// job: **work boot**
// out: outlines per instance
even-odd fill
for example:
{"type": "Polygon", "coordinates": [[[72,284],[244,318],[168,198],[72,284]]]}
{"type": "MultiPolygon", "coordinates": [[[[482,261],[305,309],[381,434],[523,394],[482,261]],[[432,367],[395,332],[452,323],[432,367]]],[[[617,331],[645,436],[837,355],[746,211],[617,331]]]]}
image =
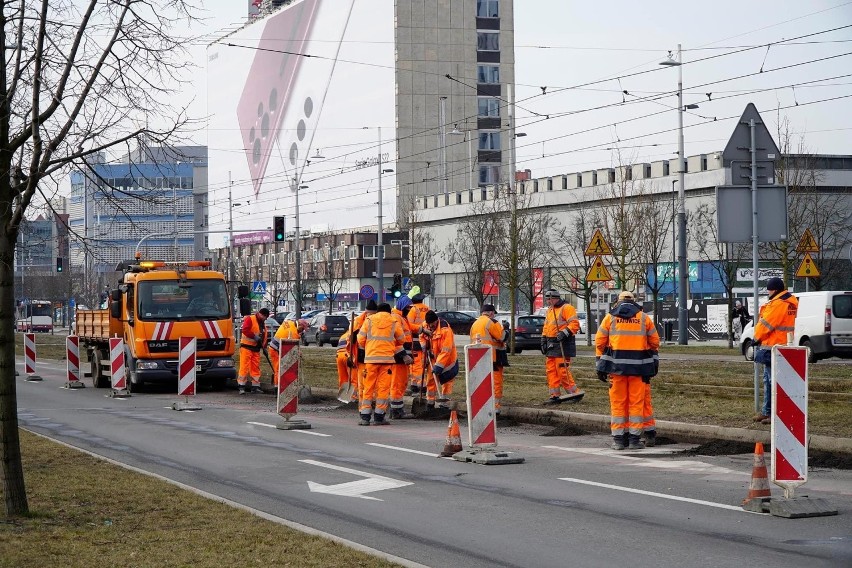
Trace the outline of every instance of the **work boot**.
{"type": "Polygon", "coordinates": [[[613,436],[613,441],[610,447],[614,450],[624,450],[626,447],[622,436],[613,436]]]}
{"type": "Polygon", "coordinates": [[[753,417],[753,422],[757,422],[755,423],[761,422],[769,418],[768,416],[761,413],[762,414],[758,414],[753,417]]]}
{"type": "Polygon", "coordinates": [[[370,426],[371,414],[360,414],[360,419],[358,423],[358,425],[363,426],[370,426]]]}
{"type": "Polygon", "coordinates": [[[238,393],[239,395],[243,395],[246,393],[245,388],[243,385],[239,385],[238,388],[238,393]]]}
{"type": "Polygon", "coordinates": [[[655,430],[645,431],[645,447],[655,447],[656,432],[655,430]]]}
{"type": "Polygon", "coordinates": [[[639,435],[629,434],[629,442],[628,449],[633,450],[645,449],[645,444],[641,440],[639,435]]]}
{"type": "Polygon", "coordinates": [[[450,402],[448,398],[439,398],[441,399],[437,399],[437,404],[438,408],[443,408],[448,409],[449,407],[449,402],[450,402]]]}
{"type": "Polygon", "coordinates": [[[402,410],[400,409],[392,408],[389,415],[390,419],[398,419],[402,418],[402,410]]]}
{"type": "Polygon", "coordinates": [[[558,396],[553,396],[549,398],[548,404],[551,404],[556,405],[561,403],[562,402],[560,397],[558,396]]]}
{"type": "Polygon", "coordinates": [[[251,393],[254,394],[262,394],[263,391],[262,390],[260,386],[255,386],[253,385],[251,389],[251,393]]]}
{"type": "Polygon", "coordinates": [[[375,414],[374,416],[374,420],[373,425],[378,426],[390,425],[389,424],[389,422],[385,420],[385,418],[383,414],[375,414]]]}

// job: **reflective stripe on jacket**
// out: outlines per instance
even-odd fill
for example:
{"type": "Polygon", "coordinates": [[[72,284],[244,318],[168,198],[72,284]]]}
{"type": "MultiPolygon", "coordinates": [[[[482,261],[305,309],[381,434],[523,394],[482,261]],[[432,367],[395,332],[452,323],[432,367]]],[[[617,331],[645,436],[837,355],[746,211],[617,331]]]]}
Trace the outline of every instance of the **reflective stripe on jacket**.
{"type": "Polygon", "coordinates": [[[241,336],[240,345],[252,348],[259,348],[265,344],[266,336],[266,330],[265,325],[261,325],[255,314],[247,317],[243,322],[241,329],[242,333],[241,336]]]}
{"type": "Polygon", "coordinates": [[[580,323],[577,317],[576,309],[563,301],[559,303],[547,310],[542,331],[543,336],[549,338],[555,338],[558,332],[566,329],[575,334],[579,333],[580,329],[580,323]]]}
{"type": "Polygon", "coordinates": [[[605,316],[595,337],[596,354],[607,367],[609,373],[634,376],[655,376],[658,363],[659,337],[653,320],[641,311],[630,317],[624,318],[613,316],[610,312],[605,316]],[[608,346],[612,352],[605,351],[608,346]]]}
{"type": "Polygon", "coordinates": [[[395,360],[394,354],[403,351],[403,346],[404,335],[400,325],[391,313],[379,312],[367,318],[358,335],[358,345],[365,350],[365,363],[369,364],[384,363],[393,364],[395,360]]]}
{"type": "Polygon", "coordinates": [[[458,358],[454,335],[450,327],[445,320],[439,320],[436,329],[432,332],[431,336],[421,335],[422,338],[428,341],[430,350],[434,359],[433,364],[434,368],[440,368],[441,372],[451,367],[456,363],[458,358]]]}
{"type": "MultiPolygon", "coordinates": [[[[419,303],[412,304],[411,308],[408,313],[407,318],[409,323],[410,331],[419,330],[425,322],[425,315],[429,310],[429,306],[421,302],[419,303]]],[[[420,351],[421,347],[419,342],[415,341],[413,344],[413,351],[420,351]]]]}
{"type": "Polygon", "coordinates": [[[787,333],[793,333],[795,328],[795,321],[799,300],[788,291],[782,291],[772,298],[760,309],[759,318],[754,329],[754,340],[766,346],[787,344],[787,333]]]}
{"type": "Polygon", "coordinates": [[[497,348],[504,348],[503,336],[504,330],[502,324],[493,320],[487,316],[481,315],[472,325],[469,334],[472,343],[479,343],[492,346],[492,360],[497,361],[497,348]]]}

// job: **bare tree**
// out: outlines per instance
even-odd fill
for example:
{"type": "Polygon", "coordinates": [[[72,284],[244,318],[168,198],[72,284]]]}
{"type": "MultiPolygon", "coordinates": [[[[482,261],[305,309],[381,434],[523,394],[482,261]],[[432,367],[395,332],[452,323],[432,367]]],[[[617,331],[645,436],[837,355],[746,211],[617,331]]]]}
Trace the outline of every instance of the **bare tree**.
{"type": "Polygon", "coordinates": [[[334,303],[343,286],[343,263],[341,247],[331,248],[327,242],[320,250],[320,261],[316,264],[318,289],[327,296],[329,307],[329,312],[334,311],[334,303]]]}
{"type": "MultiPolygon", "coordinates": [[[[638,251],[640,263],[646,268],[641,275],[646,288],[651,292],[655,321],[658,325],[660,321],[660,314],[659,295],[668,278],[658,278],[663,264],[663,255],[668,253],[667,242],[674,220],[673,213],[668,200],[663,195],[647,193],[640,197],[641,207],[637,221],[637,229],[641,234],[641,246],[638,251]],[[652,277],[648,278],[649,271],[652,277]]],[[[672,281],[674,281],[674,266],[670,272],[672,281]]]]}
{"type": "Polygon", "coordinates": [[[423,224],[420,220],[420,214],[416,206],[416,197],[412,195],[406,206],[406,212],[399,224],[401,231],[408,231],[409,236],[408,259],[408,275],[412,282],[420,287],[424,292],[433,293],[431,279],[436,267],[436,260],[438,252],[437,246],[434,236],[423,224]]]}
{"type": "Polygon", "coordinates": [[[29,512],[20,455],[14,368],[12,259],[20,225],[35,198],[47,201],[46,188],[55,187],[73,166],[84,170],[89,156],[144,138],[165,144],[174,140],[178,129],[187,123],[183,110],[168,106],[167,98],[183,86],[177,72],[188,65],[184,50],[185,40],[171,30],[175,23],[192,19],[192,7],[181,0],[126,0],[98,1],[44,0],[40,3],[3,3],[1,15],[3,40],[0,44],[0,200],[0,366],[0,443],[6,514],[12,516],[29,512]]]}
{"type": "Polygon", "coordinates": [[[594,328],[591,307],[591,298],[598,282],[588,282],[587,277],[594,261],[594,257],[584,255],[584,251],[590,242],[600,221],[598,214],[590,208],[581,208],[575,212],[568,228],[558,224],[554,225],[551,255],[552,284],[558,288],[569,289],[579,298],[583,300],[587,316],[587,345],[591,345],[594,328]]]}
{"type": "MultiPolygon", "coordinates": [[[[643,204],[644,185],[631,179],[625,174],[618,179],[602,184],[599,197],[603,202],[600,216],[604,235],[613,250],[611,266],[617,284],[624,289],[631,289],[635,281],[643,276],[644,271],[641,252],[644,245],[642,232],[637,226],[641,219],[643,204]]],[[[625,172],[631,170],[631,165],[621,167],[625,172]]],[[[623,164],[618,153],[618,162],[623,164]]]]}
{"type": "Polygon", "coordinates": [[[444,251],[444,257],[451,264],[458,264],[461,268],[459,276],[463,289],[476,299],[481,308],[486,296],[483,291],[485,272],[495,268],[495,254],[496,242],[493,237],[497,223],[491,210],[482,201],[472,205],[471,212],[458,227],[456,238],[449,243],[444,251]]]}

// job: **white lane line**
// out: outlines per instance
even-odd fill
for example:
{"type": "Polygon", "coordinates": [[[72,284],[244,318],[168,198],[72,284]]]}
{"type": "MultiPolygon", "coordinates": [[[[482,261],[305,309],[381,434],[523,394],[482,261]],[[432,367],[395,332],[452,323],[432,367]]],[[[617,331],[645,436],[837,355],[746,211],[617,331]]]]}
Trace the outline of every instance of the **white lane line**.
{"type": "MultiPolygon", "coordinates": [[[[300,430],[296,429],[290,431],[295,432],[311,435],[323,437],[330,437],[333,435],[323,433],[315,432],[307,430],[300,430]]],[[[247,424],[255,425],[260,426],[271,428],[276,428],[277,425],[251,421],[248,421],[247,424]]]]}
{"type": "Polygon", "coordinates": [[[741,507],[695,499],[670,495],[637,489],[590,481],[573,478],[558,478],[561,480],[581,484],[593,486],[649,496],[707,506],[740,512],[747,512],[741,507]]]}
{"type": "Polygon", "coordinates": [[[723,467],[705,463],[697,460],[656,459],[641,457],[641,452],[631,455],[624,452],[606,449],[588,448],[571,448],[549,445],[541,448],[612,458],[622,460],[629,465],[654,469],[674,470],[693,473],[708,474],[749,475],[749,474],[723,467]]]}
{"type": "Polygon", "coordinates": [[[422,455],[432,457],[442,457],[438,454],[400,447],[377,443],[365,443],[367,445],[400,451],[410,453],[422,455]]]}

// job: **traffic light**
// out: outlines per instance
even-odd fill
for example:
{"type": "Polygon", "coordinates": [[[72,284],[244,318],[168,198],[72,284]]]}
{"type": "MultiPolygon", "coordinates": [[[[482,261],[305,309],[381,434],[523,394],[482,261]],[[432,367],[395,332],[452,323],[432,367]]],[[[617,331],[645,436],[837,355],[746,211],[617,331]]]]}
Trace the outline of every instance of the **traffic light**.
{"type": "Polygon", "coordinates": [[[390,290],[394,298],[399,298],[402,294],[402,279],[401,274],[397,273],[398,274],[394,274],[393,280],[393,284],[390,290]]]}
{"type": "Polygon", "coordinates": [[[63,272],[64,265],[63,260],[65,260],[61,257],[57,257],[56,260],[56,272],[63,272]]]}
{"type": "Polygon", "coordinates": [[[286,218],[283,216],[275,216],[273,220],[274,238],[274,242],[281,242],[285,241],[286,231],[286,218]]]}

